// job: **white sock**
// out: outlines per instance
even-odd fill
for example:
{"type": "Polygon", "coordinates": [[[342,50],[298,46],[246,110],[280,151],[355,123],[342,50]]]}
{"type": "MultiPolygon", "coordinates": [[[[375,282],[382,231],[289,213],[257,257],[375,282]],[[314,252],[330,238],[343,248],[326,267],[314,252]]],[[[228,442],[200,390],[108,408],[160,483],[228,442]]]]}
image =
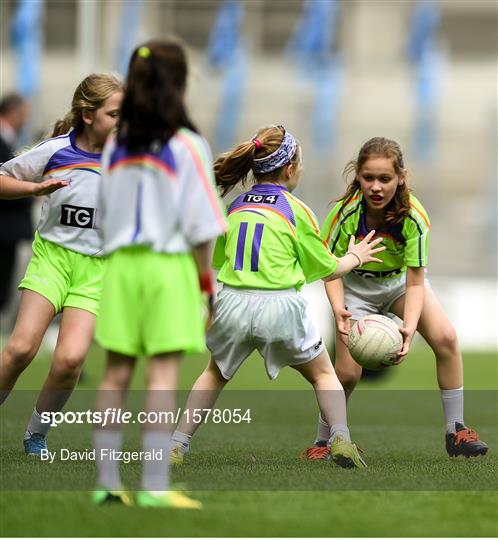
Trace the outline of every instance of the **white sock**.
{"type": "Polygon", "coordinates": [[[190,445],[190,441],[192,436],[178,431],[175,431],[172,437],[172,447],[178,447],[183,454],[188,453],[190,445]]]}
{"type": "Polygon", "coordinates": [[[329,439],[330,435],[330,428],[326,422],[323,419],[320,413],[319,414],[317,428],[317,433],[316,437],[315,444],[320,441],[326,441],[329,439]]]}
{"type": "Polygon", "coordinates": [[[39,414],[35,407],[27,427],[24,438],[26,439],[30,437],[34,433],[40,434],[46,436],[50,428],[50,423],[42,423],[40,413],[39,414]]]}
{"type": "Polygon", "coordinates": [[[446,426],[446,432],[455,433],[455,421],[464,424],[463,416],[463,405],[464,401],[463,396],[463,386],[459,388],[447,390],[440,390],[444,413],[446,426]]]}
{"type": "Polygon", "coordinates": [[[330,429],[330,441],[333,441],[338,435],[340,436],[348,442],[351,442],[350,434],[348,426],[344,424],[334,424],[330,429]]]}
{"type": "Polygon", "coordinates": [[[160,431],[146,431],[142,437],[142,450],[151,453],[152,457],[158,459],[152,459],[144,460],[142,464],[142,489],[148,491],[159,492],[163,492],[167,491],[169,484],[169,456],[171,440],[171,434],[160,431]]]}
{"type": "Polygon", "coordinates": [[[123,436],[121,431],[106,429],[97,429],[94,433],[94,445],[96,452],[95,456],[98,473],[98,484],[109,490],[117,490],[121,489],[121,484],[119,470],[119,461],[112,458],[112,450],[117,452],[121,450],[123,436]]]}

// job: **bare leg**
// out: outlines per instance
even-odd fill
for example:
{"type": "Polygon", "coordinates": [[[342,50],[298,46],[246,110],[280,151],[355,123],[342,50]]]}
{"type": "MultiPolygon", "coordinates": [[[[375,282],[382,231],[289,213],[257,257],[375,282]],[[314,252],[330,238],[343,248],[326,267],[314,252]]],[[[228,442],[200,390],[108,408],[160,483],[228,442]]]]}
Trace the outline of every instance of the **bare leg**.
{"type": "Polygon", "coordinates": [[[136,358],[107,350],[107,361],[105,373],[97,395],[95,410],[103,412],[108,408],[117,408],[122,407],[133,374],[136,358]]]}
{"type": "MultiPolygon", "coordinates": [[[[169,485],[169,455],[171,440],[172,423],[155,423],[152,419],[151,423],[145,424],[142,437],[142,446],[143,450],[157,456],[155,460],[147,460],[143,462],[142,479],[142,489],[151,492],[165,492],[169,485]]],[[[149,364],[147,374],[147,395],[145,409],[148,414],[172,413],[174,416],[175,398],[175,392],[177,387],[178,369],[181,357],[181,352],[153,356],[149,364]]]]}
{"type": "MultiPolygon", "coordinates": [[[[118,408],[122,407],[133,374],[136,358],[109,351],[108,350],[106,370],[97,397],[95,409],[103,414],[107,409],[118,408]]],[[[109,459],[109,451],[120,451],[122,442],[122,431],[120,425],[111,424],[95,428],[94,437],[94,443],[96,451],[96,463],[98,471],[98,484],[109,490],[119,490],[121,485],[118,462],[113,459],[109,459]]]]}
{"type": "MultiPolygon", "coordinates": [[[[339,337],[336,331],[336,343],[335,341],[336,351],[335,368],[337,376],[343,387],[347,401],[355,388],[361,377],[362,369],[360,365],[353,359],[347,347],[339,337]]],[[[351,326],[356,321],[351,321],[351,326]]]]}
{"type": "Polygon", "coordinates": [[[35,409],[40,413],[44,411],[60,411],[67,401],[76,385],[93,337],[95,315],[82,309],[68,307],[64,309],[51,368],[42,388],[35,409]]]}
{"type": "Polygon", "coordinates": [[[344,392],[342,387],[332,365],[328,352],[324,350],[313,360],[304,364],[293,366],[292,367],[301,373],[313,386],[322,418],[327,424],[331,430],[327,438],[332,437],[337,432],[342,432],[346,439],[349,440],[349,431],[347,427],[346,401],[344,392]]]}
{"type": "MultiPolygon", "coordinates": [[[[462,358],[455,330],[443,310],[431,288],[426,285],[424,303],[417,329],[427,342],[434,352],[436,359],[437,378],[439,386],[442,390],[463,387],[463,377],[462,358]]],[[[393,305],[391,311],[399,317],[403,318],[405,296],[401,296],[393,305]]]]}
{"type": "Polygon", "coordinates": [[[0,356],[0,403],[3,403],[9,394],[23,370],[30,364],[38,351],[44,335],[55,314],[54,306],[43,296],[31,290],[23,289],[20,307],[14,330],[0,356]]]}
{"type": "MultiPolygon", "coordinates": [[[[451,323],[444,312],[431,288],[426,286],[423,306],[417,329],[432,349],[436,358],[437,379],[441,394],[447,432],[456,432],[455,422],[464,424],[463,387],[463,371],[461,354],[456,333],[451,323]]],[[[404,295],[394,303],[391,309],[399,318],[403,316],[405,299],[404,295]]]]}
{"type": "MultiPolygon", "coordinates": [[[[322,417],[330,429],[328,440],[330,447],[330,456],[335,463],[344,468],[363,468],[367,465],[361,457],[357,448],[351,441],[349,430],[347,423],[346,400],[342,387],[335,373],[327,351],[325,349],[317,358],[305,364],[294,366],[313,386],[322,417]]],[[[327,452],[318,459],[322,459],[329,454],[327,452]]],[[[310,455],[306,452],[308,458],[313,459],[310,455]]]]}
{"type": "Polygon", "coordinates": [[[195,418],[198,421],[193,421],[193,413],[194,409],[211,409],[214,405],[219,395],[228,381],[224,379],[215,362],[211,359],[203,372],[196,381],[188,397],[184,410],[189,412],[182,415],[180,422],[175,430],[190,437],[195,433],[205,416],[205,413],[195,418]]]}

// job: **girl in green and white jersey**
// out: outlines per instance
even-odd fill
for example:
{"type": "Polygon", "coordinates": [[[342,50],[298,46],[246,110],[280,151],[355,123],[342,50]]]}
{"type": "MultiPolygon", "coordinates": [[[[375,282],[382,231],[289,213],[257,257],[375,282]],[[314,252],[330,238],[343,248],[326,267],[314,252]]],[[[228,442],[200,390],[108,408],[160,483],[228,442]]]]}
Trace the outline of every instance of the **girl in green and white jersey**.
{"type": "MultiPolygon", "coordinates": [[[[347,344],[351,322],[369,314],[395,315],[404,321],[400,331],[403,337],[403,346],[396,363],[406,359],[414,333],[418,330],[433,350],[436,358],[437,377],[444,411],[446,428],[446,449],[450,456],[463,455],[467,457],[486,454],[487,447],[478,437],[475,431],[465,427],[463,415],[463,379],[462,358],[455,330],[440,305],[426,278],[430,224],[427,213],[416,197],[411,194],[406,181],[407,174],[401,149],[395,141],[379,137],[366,141],[359,152],[358,157],[347,165],[345,173],[354,173],[354,179],[327,217],[320,233],[333,254],[339,258],[346,252],[348,239],[352,234],[359,238],[365,237],[375,229],[375,235],[381,235],[386,249],[379,255],[380,261],[363,265],[341,279],[327,282],[325,286],[336,320],[336,372],[349,398],[360,378],[362,369],[353,359],[348,351],[347,344]]],[[[329,426],[320,418],[316,442],[326,438],[329,426]]]]}
{"type": "MultiPolygon", "coordinates": [[[[347,251],[341,259],[334,257],[320,237],[317,222],[311,210],[291,193],[296,187],[301,177],[301,150],[294,137],[280,125],[261,129],[253,139],[241,144],[215,161],[215,177],[224,195],[238,184],[244,182],[251,170],[256,181],[250,190],[237,197],[228,209],[229,231],[217,241],[213,266],[219,270],[218,279],[224,285],[216,305],[214,322],[208,333],[207,342],[212,359],[194,385],[186,409],[208,410],[212,407],[219,393],[249,355],[257,349],[263,357],[269,378],[276,378],[281,368],[290,366],[302,374],[313,386],[320,409],[330,425],[325,451],[342,467],[366,467],[351,439],[347,425],[345,397],[319,333],[311,319],[306,300],[298,293],[304,283],[322,279],[328,281],[344,275],[363,262],[379,261],[374,256],[380,249],[375,247],[382,239],[372,240],[373,232],[356,245],[350,237],[347,251]]],[[[184,415],[173,437],[172,461],[181,462],[189,446],[189,441],[199,424],[184,415]]]]}

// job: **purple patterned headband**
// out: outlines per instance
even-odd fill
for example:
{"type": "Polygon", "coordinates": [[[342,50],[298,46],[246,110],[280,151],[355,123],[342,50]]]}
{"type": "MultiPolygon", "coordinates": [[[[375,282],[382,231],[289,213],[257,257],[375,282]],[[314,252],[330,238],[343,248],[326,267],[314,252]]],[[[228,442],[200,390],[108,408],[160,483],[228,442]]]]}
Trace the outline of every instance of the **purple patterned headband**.
{"type": "Polygon", "coordinates": [[[255,174],[265,174],[281,167],[290,161],[296,152],[297,143],[292,134],[288,132],[284,132],[284,136],[281,145],[277,150],[265,157],[253,160],[252,169],[255,174]]]}

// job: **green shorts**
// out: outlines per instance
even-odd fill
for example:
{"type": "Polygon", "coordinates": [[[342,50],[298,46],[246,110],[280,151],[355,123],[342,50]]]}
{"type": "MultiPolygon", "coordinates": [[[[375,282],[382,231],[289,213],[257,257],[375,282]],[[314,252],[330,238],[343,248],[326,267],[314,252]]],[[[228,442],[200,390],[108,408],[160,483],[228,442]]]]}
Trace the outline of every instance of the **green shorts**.
{"type": "Polygon", "coordinates": [[[105,349],[131,356],[149,356],[176,351],[193,352],[205,351],[204,327],[202,313],[202,304],[197,272],[193,258],[190,254],[170,254],[153,252],[147,246],[133,246],[120,249],[110,255],[104,279],[104,284],[100,311],[96,324],[96,339],[105,349]]]}
{"type": "Polygon", "coordinates": [[[104,271],[106,262],[103,258],[86,255],[76,252],[44,239],[36,232],[32,246],[33,256],[27,268],[26,273],[19,285],[19,289],[28,289],[36,292],[43,296],[54,305],[55,313],[59,312],[65,307],[71,307],[83,309],[97,315],[101,295],[104,271]]]}

